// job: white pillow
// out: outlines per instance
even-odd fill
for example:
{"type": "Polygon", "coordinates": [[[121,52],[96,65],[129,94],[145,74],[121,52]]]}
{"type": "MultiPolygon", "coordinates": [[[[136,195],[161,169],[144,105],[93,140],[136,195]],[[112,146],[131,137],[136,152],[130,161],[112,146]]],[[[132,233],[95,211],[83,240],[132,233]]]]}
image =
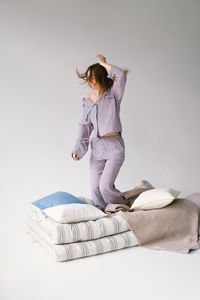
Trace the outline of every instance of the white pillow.
{"type": "Polygon", "coordinates": [[[66,204],[50,207],[43,210],[44,213],[56,221],[60,223],[73,223],[85,221],[95,220],[102,217],[108,216],[108,214],[106,214],[99,209],[92,205],[88,204],[70,203],[72,204],[66,204]]]}
{"type": "Polygon", "coordinates": [[[155,188],[141,193],[136,199],[133,203],[130,209],[139,210],[147,210],[160,208],[164,207],[168,205],[177,197],[180,192],[169,188],[155,188]]]}

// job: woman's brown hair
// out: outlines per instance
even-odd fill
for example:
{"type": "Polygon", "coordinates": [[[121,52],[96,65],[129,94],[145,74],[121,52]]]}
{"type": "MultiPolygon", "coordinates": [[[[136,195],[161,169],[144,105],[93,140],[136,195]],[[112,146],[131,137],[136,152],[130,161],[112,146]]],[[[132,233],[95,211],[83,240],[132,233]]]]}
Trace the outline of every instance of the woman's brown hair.
{"type": "MultiPolygon", "coordinates": [[[[76,67],[76,70],[77,76],[85,82],[81,83],[82,84],[86,84],[90,81],[92,77],[94,77],[96,81],[100,84],[101,88],[101,89],[100,93],[109,90],[112,86],[114,81],[115,80],[107,77],[108,73],[105,67],[98,63],[92,65],[91,65],[90,65],[84,73],[80,73],[76,67]]],[[[126,69],[122,69],[124,72],[129,73],[130,71],[131,70],[124,68],[126,69]]]]}

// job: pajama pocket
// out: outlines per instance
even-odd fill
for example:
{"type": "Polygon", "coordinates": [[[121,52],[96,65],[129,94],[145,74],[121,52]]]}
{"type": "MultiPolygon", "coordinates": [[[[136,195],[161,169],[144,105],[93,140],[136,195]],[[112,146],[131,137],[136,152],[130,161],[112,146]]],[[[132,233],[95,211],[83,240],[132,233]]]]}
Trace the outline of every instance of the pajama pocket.
{"type": "Polygon", "coordinates": [[[123,140],[120,135],[118,139],[118,135],[115,141],[116,141],[116,143],[117,147],[121,150],[124,151],[125,149],[125,145],[123,140]]]}
{"type": "Polygon", "coordinates": [[[99,139],[93,138],[90,142],[90,147],[92,152],[98,153],[100,152],[101,154],[101,140],[99,139]]]}

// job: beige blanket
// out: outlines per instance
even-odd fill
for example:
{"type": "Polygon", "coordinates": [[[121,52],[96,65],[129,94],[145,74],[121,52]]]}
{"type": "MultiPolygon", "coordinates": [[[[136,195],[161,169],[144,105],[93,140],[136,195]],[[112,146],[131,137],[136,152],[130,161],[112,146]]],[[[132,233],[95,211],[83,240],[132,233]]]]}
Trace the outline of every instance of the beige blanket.
{"type": "MultiPolygon", "coordinates": [[[[107,205],[105,212],[109,214],[119,214],[129,225],[136,237],[139,245],[151,249],[171,251],[181,253],[188,253],[192,249],[196,249],[200,248],[198,241],[199,215],[199,209],[197,205],[189,200],[185,199],[177,198],[169,205],[163,208],[143,211],[144,210],[135,211],[126,205],[120,204],[111,204],[107,205]]],[[[135,194],[139,195],[141,191],[135,194]]]]}

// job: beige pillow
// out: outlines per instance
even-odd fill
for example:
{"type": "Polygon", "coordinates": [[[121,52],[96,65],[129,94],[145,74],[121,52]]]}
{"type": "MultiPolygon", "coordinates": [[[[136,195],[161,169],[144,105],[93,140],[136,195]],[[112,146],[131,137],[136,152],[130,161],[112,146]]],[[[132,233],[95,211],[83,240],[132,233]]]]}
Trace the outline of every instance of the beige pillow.
{"type": "Polygon", "coordinates": [[[154,187],[150,182],[145,179],[144,179],[140,181],[137,186],[134,187],[134,189],[143,188],[154,188],[154,187]]]}
{"type": "Polygon", "coordinates": [[[90,198],[89,198],[82,196],[77,196],[78,199],[79,197],[79,199],[84,201],[92,205],[94,205],[94,203],[92,199],[90,198]]]}
{"type": "Polygon", "coordinates": [[[130,209],[137,210],[145,210],[156,209],[164,207],[168,205],[172,202],[173,202],[180,192],[169,188],[156,188],[146,191],[142,192],[136,199],[130,208],[130,209]]]}

